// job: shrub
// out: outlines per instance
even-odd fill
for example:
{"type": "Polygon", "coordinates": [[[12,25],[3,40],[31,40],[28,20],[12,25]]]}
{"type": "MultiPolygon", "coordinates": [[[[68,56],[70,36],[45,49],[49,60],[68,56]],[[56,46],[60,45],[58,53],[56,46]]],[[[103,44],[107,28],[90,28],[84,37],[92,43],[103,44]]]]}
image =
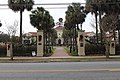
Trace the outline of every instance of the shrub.
{"type": "Polygon", "coordinates": [[[115,51],[116,55],[120,55],[120,45],[118,44],[117,43],[115,51]]]}
{"type": "Polygon", "coordinates": [[[18,45],[14,45],[13,48],[13,55],[16,56],[32,56],[32,51],[38,52],[37,51],[37,47],[35,46],[30,46],[18,45]]]}
{"type": "Polygon", "coordinates": [[[46,57],[47,57],[51,56],[54,52],[54,48],[50,47],[47,47],[46,51],[45,51],[43,56],[46,57]]]}
{"type": "Polygon", "coordinates": [[[90,44],[86,44],[85,47],[85,54],[88,55],[93,54],[100,55],[104,55],[105,53],[105,47],[104,46],[99,44],[99,45],[90,44]]]}
{"type": "Polygon", "coordinates": [[[7,56],[7,47],[5,46],[0,46],[0,57],[3,57],[7,56]]]}

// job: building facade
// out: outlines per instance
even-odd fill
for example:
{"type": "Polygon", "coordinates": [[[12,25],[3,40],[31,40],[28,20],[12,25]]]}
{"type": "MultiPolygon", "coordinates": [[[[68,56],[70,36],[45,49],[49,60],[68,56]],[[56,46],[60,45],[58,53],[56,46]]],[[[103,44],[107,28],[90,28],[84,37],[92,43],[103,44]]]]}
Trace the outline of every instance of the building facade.
{"type": "Polygon", "coordinates": [[[56,25],[55,31],[56,29],[58,38],[56,40],[56,45],[60,45],[58,46],[64,45],[64,40],[62,36],[63,32],[63,26],[64,28],[63,23],[58,22],[56,25]]]}
{"type": "Polygon", "coordinates": [[[22,41],[23,39],[22,43],[27,45],[31,44],[35,44],[37,40],[37,32],[27,32],[29,33],[25,33],[23,36],[23,38],[22,41]]]}

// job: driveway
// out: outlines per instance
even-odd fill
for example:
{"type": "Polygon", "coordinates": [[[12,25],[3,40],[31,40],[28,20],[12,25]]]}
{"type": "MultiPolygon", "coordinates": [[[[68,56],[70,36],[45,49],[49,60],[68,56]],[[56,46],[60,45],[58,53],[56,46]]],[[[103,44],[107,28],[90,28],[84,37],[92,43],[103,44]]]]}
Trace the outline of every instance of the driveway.
{"type": "Polygon", "coordinates": [[[54,47],[56,48],[54,54],[50,57],[69,57],[68,53],[66,53],[66,50],[65,52],[64,47],[54,47]]]}

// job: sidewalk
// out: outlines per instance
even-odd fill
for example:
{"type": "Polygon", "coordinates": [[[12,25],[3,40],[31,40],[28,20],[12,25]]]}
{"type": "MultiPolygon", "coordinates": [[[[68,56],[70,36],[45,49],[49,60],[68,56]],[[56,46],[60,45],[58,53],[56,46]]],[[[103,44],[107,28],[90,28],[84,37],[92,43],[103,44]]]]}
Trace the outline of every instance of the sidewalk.
{"type": "Polygon", "coordinates": [[[69,57],[68,53],[65,52],[64,47],[54,47],[56,48],[54,54],[50,57],[69,57]]]}
{"type": "Polygon", "coordinates": [[[120,56],[110,56],[110,58],[108,59],[104,56],[64,56],[62,57],[14,57],[14,60],[10,60],[10,57],[0,57],[0,63],[34,63],[49,62],[82,62],[97,61],[120,61],[120,56]]]}

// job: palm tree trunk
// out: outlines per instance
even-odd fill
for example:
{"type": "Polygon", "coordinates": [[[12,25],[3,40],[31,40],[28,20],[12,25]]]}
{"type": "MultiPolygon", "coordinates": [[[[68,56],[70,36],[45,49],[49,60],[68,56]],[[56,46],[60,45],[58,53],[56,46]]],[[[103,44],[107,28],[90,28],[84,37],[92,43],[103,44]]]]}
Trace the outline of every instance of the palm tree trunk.
{"type": "Polygon", "coordinates": [[[102,37],[103,33],[101,23],[101,18],[102,20],[101,15],[102,15],[101,10],[101,6],[100,4],[99,11],[99,21],[100,31],[101,43],[103,40],[103,35],[102,37]]]}
{"type": "Polygon", "coordinates": [[[43,44],[44,50],[44,54],[45,52],[45,32],[43,32],[43,39],[44,37],[43,41],[44,45],[43,44]]]}
{"type": "Polygon", "coordinates": [[[45,43],[46,45],[45,44],[46,49],[46,53],[48,53],[48,48],[47,37],[47,32],[45,30],[46,36],[45,41],[46,39],[45,43]]]}
{"type": "Polygon", "coordinates": [[[20,10],[20,44],[22,44],[22,10],[20,10]]]}
{"type": "MultiPolygon", "coordinates": [[[[82,22],[80,25],[82,31],[82,22]]],[[[77,26],[78,26],[78,25],[77,24],[77,26]]]]}
{"type": "MultiPolygon", "coordinates": [[[[72,51],[72,33],[70,36],[70,54],[72,51]]],[[[72,28],[70,31],[72,32],[72,28]]]]}
{"type": "Polygon", "coordinates": [[[95,12],[95,17],[96,29],[96,40],[98,44],[98,26],[97,22],[98,22],[97,16],[97,12],[95,12]]]}
{"type": "Polygon", "coordinates": [[[73,49],[71,50],[75,51],[75,29],[73,27],[73,49]]]}
{"type": "Polygon", "coordinates": [[[77,35],[76,37],[77,33],[76,28],[75,29],[75,46],[76,52],[78,50],[77,47],[77,35]]]}

